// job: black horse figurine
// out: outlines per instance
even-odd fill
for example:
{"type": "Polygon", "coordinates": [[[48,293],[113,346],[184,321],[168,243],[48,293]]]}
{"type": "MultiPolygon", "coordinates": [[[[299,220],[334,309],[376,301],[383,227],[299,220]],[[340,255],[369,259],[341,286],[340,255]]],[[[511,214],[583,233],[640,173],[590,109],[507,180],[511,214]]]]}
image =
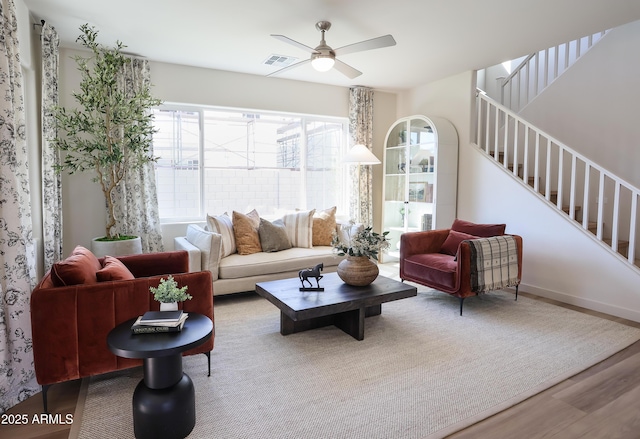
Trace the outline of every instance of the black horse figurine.
{"type": "Polygon", "coordinates": [[[323,269],[323,263],[319,263],[315,267],[302,270],[299,271],[299,278],[302,284],[302,288],[305,288],[305,282],[309,282],[309,288],[312,288],[312,282],[308,279],[312,278],[316,278],[317,289],[320,289],[319,281],[322,277],[321,272],[323,269]]]}

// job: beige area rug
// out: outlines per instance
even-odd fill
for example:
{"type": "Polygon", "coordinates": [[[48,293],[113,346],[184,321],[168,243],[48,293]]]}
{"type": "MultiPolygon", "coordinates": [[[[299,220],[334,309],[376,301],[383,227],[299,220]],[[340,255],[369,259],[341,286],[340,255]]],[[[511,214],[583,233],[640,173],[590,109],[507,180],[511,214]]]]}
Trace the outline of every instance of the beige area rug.
{"type": "MultiPolygon", "coordinates": [[[[383,305],[382,315],[368,318],[365,324],[365,340],[357,341],[333,326],[286,336],[279,335],[279,311],[263,299],[254,295],[216,301],[215,312],[217,333],[212,358],[212,376],[206,377],[206,358],[202,355],[184,358],[185,370],[193,380],[196,389],[197,423],[189,438],[386,438],[438,438],[443,437],[508,407],[604,359],[640,339],[640,330],[610,321],[523,297],[515,301],[512,293],[498,292],[466,300],[462,318],[458,314],[458,300],[441,293],[422,291],[415,297],[383,305]]],[[[88,388],[78,436],[82,438],[133,438],[131,406],[132,393],[141,376],[140,367],[126,371],[92,378],[88,388]]]]}

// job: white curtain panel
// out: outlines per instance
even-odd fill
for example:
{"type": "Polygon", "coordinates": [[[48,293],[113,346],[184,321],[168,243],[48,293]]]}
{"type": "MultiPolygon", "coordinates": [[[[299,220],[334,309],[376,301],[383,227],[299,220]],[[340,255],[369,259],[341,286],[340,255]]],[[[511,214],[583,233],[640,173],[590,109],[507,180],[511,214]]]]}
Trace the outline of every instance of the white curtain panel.
{"type": "Polygon", "coordinates": [[[0,258],[2,265],[0,280],[0,374],[0,414],[38,391],[33,362],[29,301],[31,291],[35,285],[35,260],[29,190],[24,100],[14,0],[0,0],[0,107],[0,201],[0,258]]]}
{"type": "MultiPolygon", "coordinates": [[[[373,124],[373,90],[366,87],[351,87],[349,98],[349,114],[350,148],[357,144],[362,144],[372,150],[373,124]]],[[[373,212],[372,206],[373,202],[372,189],[372,165],[361,165],[359,174],[357,165],[350,165],[350,172],[351,190],[349,201],[350,218],[367,226],[373,226],[373,212]]]]}
{"type": "Polygon", "coordinates": [[[55,28],[46,23],[42,27],[41,41],[42,46],[42,167],[43,238],[44,248],[44,271],[48,271],[55,262],[63,259],[63,239],[61,174],[55,170],[55,166],[60,164],[60,155],[58,150],[53,147],[52,142],[57,135],[56,122],[53,112],[53,108],[58,105],[59,47],[59,39],[55,28]]]}
{"type": "MultiPolygon", "coordinates": [[[[141,236],[142,248],[144,253],[159,252],[164,250],[162,239],[158,207],[156,183],[155,178],[154,163],[149,163],[138,169],[127,173],[125,180],[118,186],[114,199],[116,223],[115,231],[121,234],[141,236]]],[[[133,57],[130,63],[124,67],[123,83],[127,90],[134,90],[142,85],[150,83],[150,70],[148,61],[133,57]]],[[[153,149],[149,152],[153,155],[153,149]]]]}

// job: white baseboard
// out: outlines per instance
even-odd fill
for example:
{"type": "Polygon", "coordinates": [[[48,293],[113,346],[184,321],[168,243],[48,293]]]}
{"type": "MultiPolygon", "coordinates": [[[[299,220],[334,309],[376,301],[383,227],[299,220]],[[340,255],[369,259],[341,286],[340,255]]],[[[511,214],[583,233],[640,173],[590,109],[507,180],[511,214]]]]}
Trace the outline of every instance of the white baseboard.
{"type": "Polygon", "coordinates": [[[593,300],[575,296],[565,293],[541,288],[527,284],[521,283],[519,287],[519,291],[533,294],[539,296],[559,301],[568,304],[573,305],[614,316],[637,322],[640,322],[640,312],[634,310],[611,305],[593,300]]]}

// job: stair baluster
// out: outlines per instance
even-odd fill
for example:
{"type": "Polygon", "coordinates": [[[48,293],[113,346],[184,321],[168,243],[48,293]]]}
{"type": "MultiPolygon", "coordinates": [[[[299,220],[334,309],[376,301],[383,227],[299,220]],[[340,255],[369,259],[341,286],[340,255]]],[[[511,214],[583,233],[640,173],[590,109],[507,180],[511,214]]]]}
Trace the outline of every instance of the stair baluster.
{"type": "Polygon", "coordinates": [[[530,124],[514,112],[489,98],[483,91],[478,90],[477,95],[475,143],[486,155],[500,165],[502,169],[538,195],[551,206],[564,213],[570,221],[590,236],[610,248],[613,253],[635,265],[636,240],[638,223],[637,217],[639,189],[591,161],[541,130],[530,124]],[[612,197],[613,203],[610,207],[607,200],[612,197]],[[534,149],[528,147],[533,139],[534,149]],[[590,217],[593,211],[596,219],[590,217]]]}

